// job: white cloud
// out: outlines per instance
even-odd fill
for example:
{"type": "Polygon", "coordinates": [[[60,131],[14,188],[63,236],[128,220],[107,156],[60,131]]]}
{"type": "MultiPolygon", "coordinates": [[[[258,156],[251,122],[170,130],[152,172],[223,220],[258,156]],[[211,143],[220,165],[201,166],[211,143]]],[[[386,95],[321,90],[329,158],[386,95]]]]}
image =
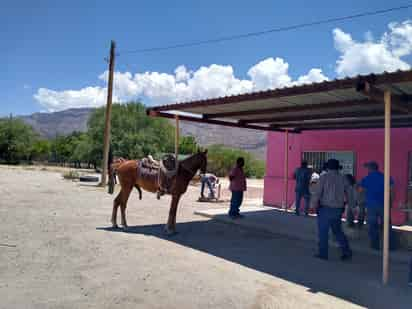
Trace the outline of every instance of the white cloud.
{"type": "Polygon", "coordinates": [[[42,88],[38,89],[38,91],[33,97],[45,108],[49,111],[57,111],[66,109],[70,108],[89,107],[95,107],[100,106],[105,103],[106,97],[106,90],[100,87],[87,87],[80,90],[74,90],[56,91],[48,89],[42,88]]]}
{"type": "Polygon", "coordinates": [[[293,83],[296,85],[309,84],[313,83],[317,83],[328,80],[328,77],[323,74],[321,69],[317,68],[316,68],[309,70],[308,74],[300,76],[296,82],[293,83]]]}
{"type": "Polygon", "coordinates": [[[255,65],[249,69],[248,74],[251,78],[255,89],[258,90],[262,90],[285,87],[291,84],[291,78],[288,73],[289,64],[281,58],[268,58],[255,65]]]}
{"type": "Polygon", "coordinates": [[[390,32],[384,34],[383,38],[383,42],[391,48],[395,56],[400,57],[408,55],[412,53],[412,21],[406,21],[400,24],[398,23],[393,23],[389,24],[390,32]]]}
{"type": "MultiPolygon", "coordinates": [[[[320,69],[311,69],[307,75],[300,76],[294,83],[288,73],[289,64],[280,58],[268,58],[251,67],[248,72],[250,79],[239,79],[235,77],[233,67],[229,65],[221,65],[213,64],[207,67],[203,66],[193,72],[189,71],[185,66],[178,66],[172,74],[153,72],[146,72],[133,74],[129,72],[114,72],[114,102],[122,102],[135,99],[139,97],[145,97],[154,103],[159,104],[211,98],[233,95],[259,90],[278,88],[292,85],[322,81],[327,79],[320,69]]],[[[73,90],[57,91],[44,88],[40,88],[34,97],[46,110],[53,111],[77,107],[94,107],[103,105],[106,101],[106,87],[84,87],[79,90],[73,90]]],[[[99,76],[100,80],[107,82],[108,73],[107,71],[99,76]]]]}
{"type": "Polygon", "coordinates": [[[336,71],[339,77],[346,76],[353,76],[358,74],[379,73],[386,71],[391,72],[399,69],[406,70],[410,68],[410,65],[400,58],[412,53],[412,21],[406,21],[402,23],[393,23],[389,24],[389,31],[383,34],[382,38],[375,42],[371,33],[367,32],[365,35],[365,42],[358,42],[352,39],[351,35],[338,28],[333,31],[335,47],[341,54],[336,64],[336,71]]]}
{"type": "Polygon", "coordinates": [[[174,72],[175,72],[175,77],[177,82],[186,81],[189,79],[190,79],[192,72],[188,71],[186,67],[183,65],[181,65],[177,67],[174,72]]]}
{"type": "MultiPolygon", "coordinates": [[[[280,58],[268,58],[251,67],[248,72],[250,79],[239,79],[235,77],[233,67],[229,65],[221,65],[213,64],[207,67],[203,66],[194,72],[190,71],[184,66],[178,66],[172,74],[153,72],[146,72],[133,74],[129,72],[114,72],[114,102],[122,102],[142,97],[148,98],[152,102],[159,104],[219,97],[244,93],[259,90],[271,89],[293,85],[327,80],[320,69],[311,69],[307,75],[300,76],[294,83],[288,73],[289,64],[280,58]]],[[[106,88],[96,86],[83,88],[79,90],[73,90],[57,91],[44,88],[40,88],[34,97],[43,107],[50,111],[79,107],[94,107],[103,105],[106,101],[106,88]]],[[[107,71],[99,76],[100,80],[107,82],[108,73],[107,71]]]]}
{"type": "MultiPolygon", "coordinates": [[[[148,99],[150,103],[161,104],[211,98],[289,86],[306,84],[328,80],[320,68],[312,68],[307,74],[300,76],[295,80],[289,75],[289,64],[283,58],[267,58],[250,67],[247,73],[248,79],[240,79],[236,77],[232,66],[213,64],[201,67],[196,70],[192,71],[183,65],[178,66],[173,73],[147,72],[133,74],[129,72],[115,72],[114,81],[114,102],[123,102],[139,98],[148,99]]],[[[406,21],[401,23],[392,23],[388,25],[388,30],[379,40],[375,40],[371,32],[366,32],[364,42],[359,42],[353,39],[351,35],[337,28],[333,32],[334,46],[340,53],[335,69],[338,76],[353,76],[359,74],[378,73],[400,69],[407,69],[411,66],[400,58],[412,54],[412,21],[406,21]]],[[[93,107],[103,105],[106,100],[106,92],[105,87],[96,86],[73,90],[56,91],[44,88],[39,88],[34,97],[44,108],[50,111],[60,110],[72,107],[93,107]]],[[[105,72],[98,77],[102,81],[107,82],[108,73],[105,72]]]]}

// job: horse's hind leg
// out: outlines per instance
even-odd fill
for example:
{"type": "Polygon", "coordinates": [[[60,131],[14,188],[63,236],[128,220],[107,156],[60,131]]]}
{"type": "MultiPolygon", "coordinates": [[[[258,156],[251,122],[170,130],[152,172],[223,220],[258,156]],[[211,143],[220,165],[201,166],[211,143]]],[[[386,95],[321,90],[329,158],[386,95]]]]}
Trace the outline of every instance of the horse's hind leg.
{"type": "Polygon", "coordinates": [[[139,194],[139,200],[142,200],[142,191],[140,187],[136,184],[134,186],[137,190],[139,194]]]}
{"type": "Polygon", "coordinates": [[[121,202],[121,193],[120,191],[114,200],[113,203],[112,217],[111,219],[112,227],[114,228],[118,228],[117,221],[117,214],[118,208],[121,202]]]}
{"type": "Polygon", "coordinates": [[[129,197],[132,189],[132,187],[127,187],[129,188],[122,188],[121,192],[121,200],[120,204],[121,212],[121,224],[123,227],[127,227],[126,215],[126,211],[127,203],[129,197]]]}

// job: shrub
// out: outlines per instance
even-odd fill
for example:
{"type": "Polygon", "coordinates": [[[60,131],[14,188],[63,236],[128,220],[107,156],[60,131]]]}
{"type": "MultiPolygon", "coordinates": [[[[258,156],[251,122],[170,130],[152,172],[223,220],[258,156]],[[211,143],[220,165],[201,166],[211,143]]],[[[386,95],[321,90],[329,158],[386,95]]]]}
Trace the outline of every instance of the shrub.
{"type": "Polygon", "coordinates": [[[234,166],[238,157],[243,157],[245,160],[245,165],[244,170],[247,177],[258,178],[263,178],[265,171],[265,165],[264,161],[254,158],[253,155],[245,151],[239,149],[231,148],[220,145],[213,145],[208,148],[208,171],[215,174],[220,177],[226,177],[230,171],[234,166]]]}

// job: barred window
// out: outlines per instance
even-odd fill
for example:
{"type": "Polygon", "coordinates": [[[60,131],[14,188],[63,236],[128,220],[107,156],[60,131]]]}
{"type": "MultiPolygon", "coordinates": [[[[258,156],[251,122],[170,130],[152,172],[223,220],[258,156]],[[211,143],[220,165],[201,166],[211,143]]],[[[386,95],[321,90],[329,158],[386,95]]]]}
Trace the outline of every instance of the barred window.
{"type": "Polygon", "coordinates": [[[335,159],[339,160],[342,167],[342,174],[351,174],[355,176],[355,156],[354,152],[348,151],[308,151],[302,153],[302,160],[307,161],[310,168],[315,172],[319,173],[323,170],[323,165],[330,159],[335,159]]]}

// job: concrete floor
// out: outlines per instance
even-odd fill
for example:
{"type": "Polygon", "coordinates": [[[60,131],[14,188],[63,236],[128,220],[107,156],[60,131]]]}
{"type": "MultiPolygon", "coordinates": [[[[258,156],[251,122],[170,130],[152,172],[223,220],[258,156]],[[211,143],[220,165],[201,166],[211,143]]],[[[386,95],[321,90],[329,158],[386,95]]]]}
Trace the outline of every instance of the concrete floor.
{"type": "Polygon", "coordinates": [[[168,198],[157,201],[153,195],[144,192],[143,201],[139,201],[135,192],[129,200],[128,215],[129,230],[112,230],[109,223],[113,197],[100,188],[90,187],[62,179],[60,173],[0,167],[0,308],[234,308],[412,308],[412,289],[406,286],[407,264],[398,263],[391,266],[391,283],[387,288],[380,285],[380,260],[359,254],[352,263],[343,263],[335,259],[327,263],[311,258],[316,243],[304,241],[241,228],[194,215],[194,210],[216,208],[222,206],[194,202],[198,195],[198,188],[190,189],[183,199],[178,212],[178,235],[170,238],[163,235],[162,228],[168,213],[168,198]]]}
{"type": "MultiPolygon", "coordinates": [[[[273,207],[255,206],[251,206],[247,200],[245,204],[241,206],[241,212],[245,217],[241,220],[233,220],[227,214],[227,207],[220,208],[196,210],[195,214],[223,222],[238,225],[244,228],[265,232],[278,236],[317,243],[318,237],[316,215],[311,215],[307,217],[301,216],[296,216],[293,212],[281,210],[273,207]]],[[[366,224],[362,229],[354,228],[348,228],[343,221],[342,227],[356,256],[358,253],[367,254],[377,259],[382,258],[382,252],[373,250],[369,246],[368,227],[366,224]]],[[[395,262],[405,263],[409,263],[412,252],[409,243],[412,242],[412,232],[402,227],[394,227],[397,237],[397,250],[390,251],[390,259],[395,262]]],[[[330,245],[332,251],[337,245],[330,230],[330,245]]]]}

